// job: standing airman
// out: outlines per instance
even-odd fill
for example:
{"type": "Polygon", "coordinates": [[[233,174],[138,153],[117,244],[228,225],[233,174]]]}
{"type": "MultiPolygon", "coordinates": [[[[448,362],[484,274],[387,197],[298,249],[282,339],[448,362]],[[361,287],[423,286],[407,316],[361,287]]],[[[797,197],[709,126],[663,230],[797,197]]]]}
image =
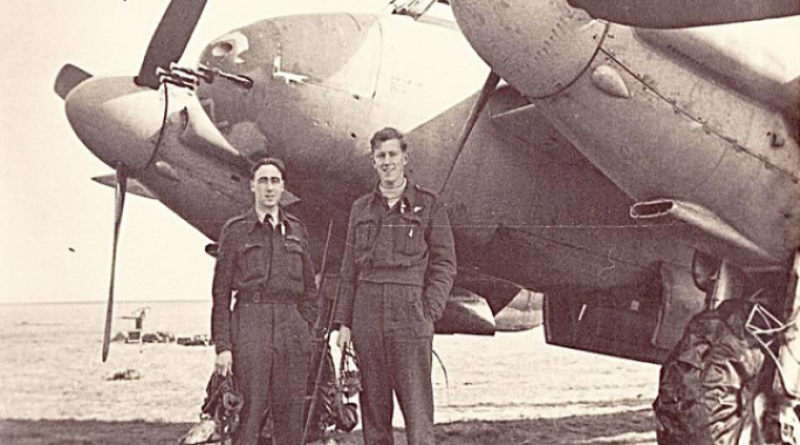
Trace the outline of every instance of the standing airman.
{"type": "Polygon", "coordinates": [[[275,158],[265,158],[255,163],[251,185],[255,202],[253,209],[228,221],[222,231],[213,282],[212,337],[217,350],[216,371],[223,376],[232,371],[237,388],[245,397],[245,405],[241,414],[241,424],[235,438],[236,445],[256,445],[265,414],[269,408],[273,421],[273,443],[277,445],[298,445],[301,439],[304,422],[303,414],[311,347],[310,328],[316,317],[316,289],[313,266],[308,250],[308,234],[301,222],[278,205],[287,180],[283,162],[275,158]]]}
{"type": "Polygon", "coordinates": [[[380,180],[375,189],[354,202],[350,212],[348,233],[341,272],[339,299],[334,321],[340,325],[337,342],[341,348],[352,339],[361,372],[363,389],[360,397],[365,445],[392,445],[393,392],[397,397],[404,417],[409,445],[430,445],[434,444],[433,425],[433,401],[431,377],[433,324],[443,313],[456,273],[456,264],[453,237],[446,210],[434,194],[414,184],[406,177],[405,168],[408,162],[408,150],[402,134],[393,128],[386,128],[377,132],[371,139],[372,161],[380,180]]]}

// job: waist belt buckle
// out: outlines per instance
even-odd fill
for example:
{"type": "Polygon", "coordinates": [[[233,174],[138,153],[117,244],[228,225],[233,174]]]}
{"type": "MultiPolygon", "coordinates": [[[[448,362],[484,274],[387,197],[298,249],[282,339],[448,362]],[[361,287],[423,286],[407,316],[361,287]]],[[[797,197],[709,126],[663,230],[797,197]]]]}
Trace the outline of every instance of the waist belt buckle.
{"type": "Polygon", "coordinates": [[[261,294],[260,291],[257,290],[253,293],[252,300],[255,303],[259,303],[260,301],[261,294]]]}

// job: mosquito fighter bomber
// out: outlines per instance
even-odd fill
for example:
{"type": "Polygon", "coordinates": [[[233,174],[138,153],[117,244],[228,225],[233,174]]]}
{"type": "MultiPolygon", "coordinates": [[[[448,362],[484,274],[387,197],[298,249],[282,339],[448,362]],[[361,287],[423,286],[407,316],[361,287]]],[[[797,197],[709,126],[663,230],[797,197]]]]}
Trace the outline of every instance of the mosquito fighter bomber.
{"type": "MultiPolygon", "coordinates": [[[[432,1],[392,2],[393,13],[303,15],[262,20],[229,32],[209,43],[195,67],[176,65],[205,7],[205,0],[172,0],[153,38],[136,77],[96,77],[70,64],[59,73],[55,89],[65,100],[68,120],[83,143],[117,173],[97,180],[117,187],[115,247],[126,191],[155,198],[214,241],[225,221],[250,205],[248,170],[252,158],[267,154],[286,160],[292,180],[286,204],[307,223],[315,255],[319,259],[329,221],[334,220],[332,251],[341,253],[349,205],[372,186],[368,139],[376,130],[390,124],[403,132],[414,155],[410,168],[415,181],[440,193],[449,208],[459,264],[456,286],[471,297],[453,299],[437,332],[493,333],[496,316],[522,288],[545,293],[545,330],[550,344],[663,364],[694,315],[728,300],[759,300],[762,317],[783,324],[760,332],[770,332],[780,384],[772,400],[791,408],[800,389],[796,317],[800,298],[790,271],[797,268],[800,240],[800,152],[798,138],[799,66],[796,50],[790,53],[757,37],[766,31],[761,22],[704,28],[664,30],[624,26],[598,20],[561,0],[453,0],[454,21],[434,12],[447,8],[432,1]]],[[[748,18],[746,8],[708,19],[712,23],[797,15],[790,3],[773,2],[779,9],[748,18]]],[[[797,17],[770,20],[769,32],[792,43],[798,41],[797,17]]],[[[636,6],[654,7],[648,0],[633,0],[607,14],[636,26],[636,6]]],[[[669,28],[698,24],[674,10],[660,24],[649,15],[645,26],[669,28]]],[[[791,409],[784,409],[780,419],[800,433],[800,424],[791,409]]],[[[601,18],[605,2],[585,0],[580,5],[601,18]]],[[[110,334],[110,303],[105,338],[110,334]]]]}

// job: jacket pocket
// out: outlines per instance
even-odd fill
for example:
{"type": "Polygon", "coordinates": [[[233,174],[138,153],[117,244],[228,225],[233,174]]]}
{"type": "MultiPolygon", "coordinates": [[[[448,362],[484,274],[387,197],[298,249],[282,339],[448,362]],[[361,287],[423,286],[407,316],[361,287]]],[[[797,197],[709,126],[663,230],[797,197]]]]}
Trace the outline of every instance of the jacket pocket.
{"type": "Polygon", "coordinates": [[[355,234],[354,247],[356,253],[364,254],[369,251],[370,247],[374,241],[376,234],[376,223],[372,220],[362,220],[356,222],[354,229],[355,234]]]}
{"type": "Polygon", "coordinates": [[[302,281],[303,277],[303,256],[304,250],[302,245],[297,242],[286,242],[284,246],[286,254],[288,274],[293,279],[302,281]]]}
{"type": "Polygon", "coordinates": [[[400,216],[399,224],[394,225],[393,229],[394,247],[396,251],[405,255],[415,256],[424,253],[425,247],[424,234],[423,232],[424,228],[422,219],[416,215],[407,213],[400,216]]]}
{"type": "Polygon", "coordinates": [[[262,243],[246,243],[238,250],[238,268],[243,274],[245,280],[250,280],[262,277],[266,275],[266,245],[262,243]]]}

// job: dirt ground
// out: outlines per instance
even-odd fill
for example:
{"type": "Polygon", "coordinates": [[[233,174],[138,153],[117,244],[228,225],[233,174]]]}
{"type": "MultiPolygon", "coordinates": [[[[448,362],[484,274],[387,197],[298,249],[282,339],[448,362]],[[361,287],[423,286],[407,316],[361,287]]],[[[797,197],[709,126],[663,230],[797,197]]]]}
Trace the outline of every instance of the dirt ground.
{"type": "MultiPolygon", "coordinates": [[[[640,409],[619,414],[573,416],[556,419],[534,419],[510,421],[469,421],[441,424],[437,424],[435,430],[438,445],[514,444],[525,445],[551,444],[556,445],[567,444],[642,445],[655,443],[652,427],[652,417],[649,409],[640,409]]],[[[68,420],[2,420],[0,424],[0,443],[22,445],[175,445],[177,439],[190,428],[191,423],[162,423],[135,421],[127,422],[115,422],[68,420]]],[[[360,429],[350,434],[332,433],[330,436],[337,445],[363,445],[360,429]]],[[[403,429],[397,429],[395,435],[395,445],[406,445],[403,429]]]]}
{"type": "MultiPolygon", "coordinates": [[[[175,344],[139,345],[113,344],[108,363],[99,361],[103,307],[62,307],[0,310],[0,440],[1,445],[54,445],[175,444],[197,419],[205,385],[213,366],[213,347],[182,347],[175,344]],[[108,380],[113,374],[131,369],[139,378],[132,380],[108,380]]],[[[651,365],[548,346],[540,327],[531,331],[499,334],[493,337],[437,336],[433,344],[444,365],[434,364],[434,388],[437,443],[441,445],[526,444],[558,445],[575,444],[655,444],[654,422],[650,405],[657,392],[658,367],[651,365]]],[[[209,305],[155,304],[146,328],[171,330],[178,333],[206,333],[209,305]]],[[[362,444],[360,429],[350,434],[335,433],[331,437],[339,444],[362,444]]],[[[399,412],[395,416],[398,445],[405,444],[399,412]]]]}

